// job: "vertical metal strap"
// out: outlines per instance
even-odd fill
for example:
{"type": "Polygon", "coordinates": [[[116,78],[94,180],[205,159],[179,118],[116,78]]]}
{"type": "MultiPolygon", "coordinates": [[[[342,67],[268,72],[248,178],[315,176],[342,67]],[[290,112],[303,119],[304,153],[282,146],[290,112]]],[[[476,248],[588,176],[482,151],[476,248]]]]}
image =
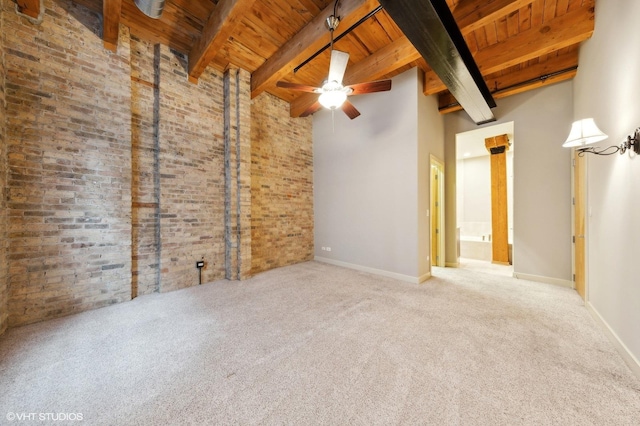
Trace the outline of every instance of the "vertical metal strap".
{"type": "Polygon", "coordinates": [[[230,98],[230,82],[229,82],[228,74],[223,77],[224,117],[224,159],[225,193],[225,208],[224,212],[225,234],[225,279],[232,279],[231,262],[231,250],[232,246],[231,237],[231,184],[232,178],[230,164],[231,135],[230,98]]]}
{"type": "Polygon", "coordinates": [[[154,215],[155,227],[154,238],[156,247],[155,254],[156,266],[155,287],[154,291],[159,293],[161,285],[161,257],[162,251],[161,228],[161,222],[160,159],[160,132],[159,128],[160,118],[160,72],[161,44],[154,44],[154,51],[153,65],[154,69],[154,87],[153,94],[154,98],[153,111],[153,141],[154,145],[153,160],[153,165],[154,197],[156,204],[154,215]]]}
{"type": "Polygon", "coordinates": [[[241,137],[240,96],[240,71],[236,68],[235,88],[236,112],[235,116],[236,122],[236,193],[237,197],[236,214],[236,224],[237,234],[236,238],[237,258],[237,279],[240,279],[241,275],[241,269],[242,257],[241,252],[242,242],[241,211],[241,137]]]}

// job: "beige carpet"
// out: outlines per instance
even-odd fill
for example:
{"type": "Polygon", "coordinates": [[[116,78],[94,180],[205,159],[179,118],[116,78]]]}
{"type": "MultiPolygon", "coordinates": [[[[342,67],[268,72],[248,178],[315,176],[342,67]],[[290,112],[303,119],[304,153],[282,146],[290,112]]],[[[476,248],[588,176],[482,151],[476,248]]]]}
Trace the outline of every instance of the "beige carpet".
{"type": "Polygon", "coordinates": [[[435,269],[436,277],[419,286],[319,263],[311,262],[266,272],[244,282],[218,282],[170,293],[144,296],[127,303],[8,331],[0,340],[0,424],[47,424],[40,421],[7,422],[7,416],[28,413],[73,413],[82,415],[83,422],[49,422],[53,424],[127,425],[132,424],[286,424],[367,425],[420,424],[443,425],[639,425],[640,413],[640,381],[633,375],[583,307],[582,301],[572,290],[500,276],[455,269],[435,269]]]}
{"type": "Polygon", "coordinates": [[[493,264],[492,262],[473,259],[463,258],[459,258],[459,264],[458,268],[476,272],[480,272],[511,277],[513,277],[513,266],[509,265],[493,264]]]}

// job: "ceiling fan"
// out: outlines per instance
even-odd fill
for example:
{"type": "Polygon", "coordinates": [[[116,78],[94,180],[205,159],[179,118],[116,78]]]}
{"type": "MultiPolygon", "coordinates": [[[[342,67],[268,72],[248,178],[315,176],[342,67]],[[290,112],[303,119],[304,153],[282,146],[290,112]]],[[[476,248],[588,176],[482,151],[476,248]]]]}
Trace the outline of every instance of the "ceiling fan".
{"type": "Polygon", "coordinates": [[[277,87],[319,94],[318,100],[300,115],[303,117],[313,114],[323,106],[333,111],[340,107],[351,120],[357,117],[361,114],[350,101],[346,100],[348,96],[387,91],[391,89],[391,80],[383,80],[370,82],[360,83],[344,86],[342,82],[345,73],[349,58],[349,54],[344,52],[333,49],[333,32],[337,27],[340,21],[335,14],[330,16],[326,20],[326,24],[329,30],[331,39],[330,47],[331,55],[328,78],[321,87],[317,87],[284,81],[279,81],[276,83],[277,87]]]}

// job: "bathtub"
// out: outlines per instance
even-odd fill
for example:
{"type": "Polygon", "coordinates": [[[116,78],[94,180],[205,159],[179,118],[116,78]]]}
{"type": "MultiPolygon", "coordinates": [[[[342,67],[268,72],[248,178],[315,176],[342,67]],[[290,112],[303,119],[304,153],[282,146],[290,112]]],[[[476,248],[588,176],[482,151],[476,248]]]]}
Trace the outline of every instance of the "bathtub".
{"type": "MultiPolygon", "coordinates": [[[[490,235],[483,236],[459,236],[459,257],[468,259],[472,259],[492,262],[492,244],[490,235]]],[[[510,264],[512,259],[512,244],[509,244],[509,258],[510,264]]]]}
{"type": "Polygon", "coordinates": [[[463,258],[487,261],[492,261],[492,246],[489,236],[460,236],[460,248],[459,257],[463,258]]]}
{"type": "MultiPolygon", "coordinates": [[[[491,234],[482,236],[468,235],[467,236],[461,235],[458,241],[459,244],[458,249],[458,256],[467,259],[484,260],[488,262],[491,262],[493,256],[491,242],[491,234]]],[[[511,263],[513,246],[509,243],[509,263],[511,263]]]]}

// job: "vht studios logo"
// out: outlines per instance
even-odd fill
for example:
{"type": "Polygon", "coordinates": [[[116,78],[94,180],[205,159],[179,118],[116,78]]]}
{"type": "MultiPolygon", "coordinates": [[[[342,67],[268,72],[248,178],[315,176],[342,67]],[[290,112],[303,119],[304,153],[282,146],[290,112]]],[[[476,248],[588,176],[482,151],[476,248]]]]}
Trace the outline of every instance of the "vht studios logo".
{"type": "Polygon", "coordinates": [[[32,413],[21,412],[23,413],[13,412],[8,412],[5,418],[9,421],[78,421],[83,421],[83,413],[54,413],[50,412],[44,413],[45,412],[36,413],[30,412],[32,413]]]}

